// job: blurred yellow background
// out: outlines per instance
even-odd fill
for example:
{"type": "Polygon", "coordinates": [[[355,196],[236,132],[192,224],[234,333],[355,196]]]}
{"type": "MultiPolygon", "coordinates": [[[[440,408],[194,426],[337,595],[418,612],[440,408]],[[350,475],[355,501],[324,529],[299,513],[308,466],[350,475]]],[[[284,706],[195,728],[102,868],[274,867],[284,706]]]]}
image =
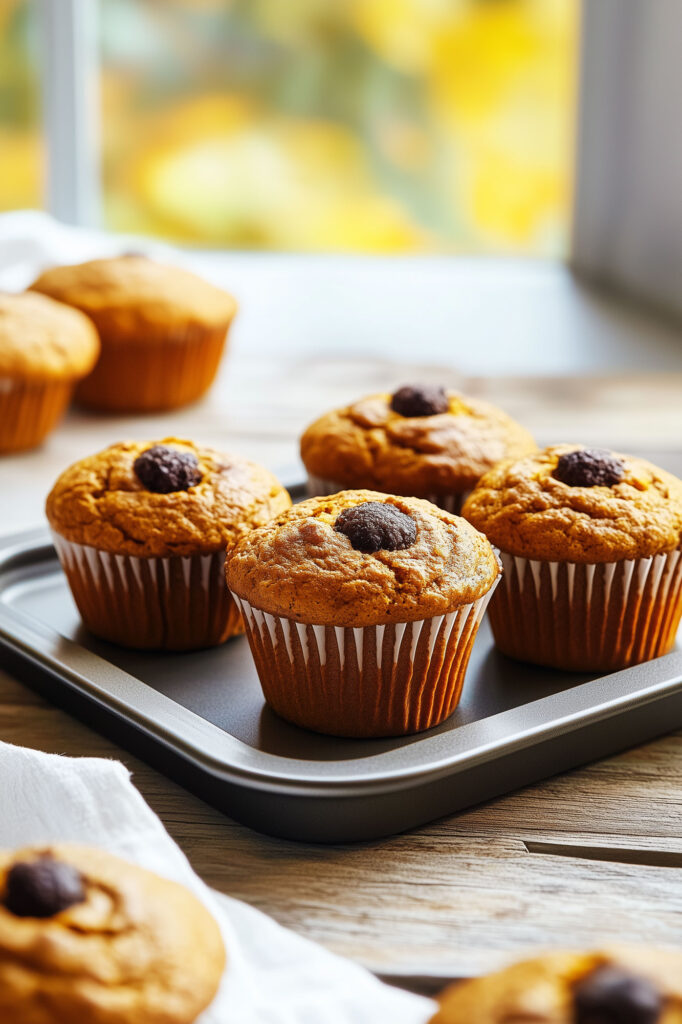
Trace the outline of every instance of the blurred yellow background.
{"type": "MultiPolygon", "coordinates": [[[[190,244],[240,248],[385,252],[487,252],[555,256],[566,251],[571,193],[578,0],[99,0],[102,73],[102,168],[105,223],[112,229],[153,234],[190,244]]],[[[2,0],[0,7],[0,209],[42,206],[43,164],[39,106],[37,0],[2,0]]]]}

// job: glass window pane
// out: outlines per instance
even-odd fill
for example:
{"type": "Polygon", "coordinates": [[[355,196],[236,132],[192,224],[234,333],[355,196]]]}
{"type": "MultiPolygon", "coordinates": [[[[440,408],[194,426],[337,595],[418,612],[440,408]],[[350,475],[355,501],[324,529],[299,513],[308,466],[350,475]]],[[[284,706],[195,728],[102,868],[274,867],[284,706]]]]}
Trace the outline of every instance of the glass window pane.
{"type": "Polygon", "coordinates": [[[3,0],[0,4],[0,210],[43,206],[43,171],[44,155],[41,131],[39,69],[38,61],[37,0],[3,0]]]}
{"type": "Polygon", "coordinates": [[[307,250],[514,252],[555,256],[566,250],[570,200],[578,0],[216,0],[101,0],[105,204],[108,223],[117,229],[149,232],[201,245],[307,250]]]}

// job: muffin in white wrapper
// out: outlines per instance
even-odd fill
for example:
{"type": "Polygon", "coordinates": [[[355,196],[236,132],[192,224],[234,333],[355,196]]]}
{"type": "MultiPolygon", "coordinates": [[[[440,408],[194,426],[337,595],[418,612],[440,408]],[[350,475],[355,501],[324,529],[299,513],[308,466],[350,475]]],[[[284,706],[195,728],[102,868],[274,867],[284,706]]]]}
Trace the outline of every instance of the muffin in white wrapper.
{"type": "Polygon", "coordinates": [[[673,647],[682,612],[682,481],[639,457],[563,443],[518,460],[503,462],[483,477],[464,506],[463,514],[499,550],[504,569],[503,580],[490,606],[490,620],[497,646],[506,654],[520,660],[572,671],[599,672],[615,671],[668,653],[673,647]]]}
{"type": "Polygon", "coordinates": [[[227,553],[226,574],[229,588],[242,609],[246,631],[266,701],[278,715],[302,727],[327,734],[354,737],[397,736],[426,730],[447,718],[458,705],[475,635],[500,573],[499,562],[486,539],[461,519],[423,500],[366,491],[347,491],[306,500],[247,536],[227,553]]]}
{"type": "Polygon", "coordinates": [[[253,527],[266,522],[292,503],[287,492],[268,470],[243,458],[177,438],[167,438],[160,442],[121,442],[72,465],[61,474],[47,498],[46,512],[58,554],[84,625],[95,635],[123,646],[142,649],[187,650],[217,645],[244,630],[239,611],[224,585],[225,550],[253,527]]]}

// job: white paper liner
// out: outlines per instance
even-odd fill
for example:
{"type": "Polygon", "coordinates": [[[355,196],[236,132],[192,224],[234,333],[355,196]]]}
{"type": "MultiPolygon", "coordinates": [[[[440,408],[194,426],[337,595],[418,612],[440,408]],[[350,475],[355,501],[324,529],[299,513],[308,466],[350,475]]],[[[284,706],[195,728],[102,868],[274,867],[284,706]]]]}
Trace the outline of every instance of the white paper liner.
{"type": "Polygon", "coordinates": [[[309,728],[340,735],[387,735],[414,732],[433,726],[451,714],[457,704],[472,644],[486,608],[500,577],[480,599],[443,615],[394,625],[393,644],[387,644],[386,631],[391,626],[335,627],[303,623],[261,611],[242,598],[232,595],[240,608],[267,702],[282,716],[309,728]],[[398,691],[406,701],[402,719],[391,692],[398,691]],[[320,712],[319,701],[329,683],[329,707],[320,712]],[[447,665],[446,679],[441,680],[438,670],[447,665]],[[431,664],[437,647],[440,655],[437,664],[431,664]],[[435,701],[440,682],[442,692],[435,701]],[[388,657],[392,667],[385,669],[388,657]]]}
{"type": "MultiPolygon", "coordinates": [[[[470,490],[461,493],[443,494],[438,494],[434,492],[415,496],[426,500],[452,514],[460,514],[462,506],[471,492],[470,490]]],[[[338,482],[308,474],[307,483],[307,492],[310,497],[330,495],[349,489],[349,485],[343,485],[338,482]]],[[[379,488],[369,488],[377,490],[379,488]]]]}
{"type": "Polygon", "coordinates": [[[506,653],[563,667],[595,670],[622,667],[666,653],[673,646],[682,600],[682,551],[678,550],[645,558],[593,564],[535,560],[498,552],[504,569],[502,586],[491,609],[490,617],[496,639],[506,653]],[[523,614],[516,616],[512,607],[505,607],[505,601],[519,603],[523,614]],[[545,656],[537,657],[539,643],[543,644],[545,656]],[[538,607],[536,616],[528,598],[538,607]]]}
{"type": "Polygon", "coordinates": [[[241,629],[241,617],[224,584],[224,552],[186,556],[153,557],[145,558],[103,551],[91,546],[70,542],[52,530],[53,541],[85,626],[94,634],[124,646],[176,650],[214,646],[241,629]]]}

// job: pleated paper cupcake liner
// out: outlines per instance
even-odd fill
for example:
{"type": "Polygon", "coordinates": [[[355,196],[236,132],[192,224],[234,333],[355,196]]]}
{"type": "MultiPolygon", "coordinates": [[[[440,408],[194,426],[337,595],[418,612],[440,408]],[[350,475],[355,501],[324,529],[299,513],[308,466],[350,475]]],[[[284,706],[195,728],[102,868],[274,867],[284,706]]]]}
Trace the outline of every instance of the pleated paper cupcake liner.
{"type": "Polygon", "coordinates": [[[77,401],[89,407],[123,412],[158,411],[172,409],[191,403],[203,395],[213,383],[226,345],[227,327],[208,329],[194,325],[172,333],[162,340],[107,340],[106,334],[102,334],[102,351],[93,372],[82,381],[76,392],[77,401]]]}
{"type": "Polygon", "coordinates": [[[493,589],[482,597],[447,614],[412,622],[352,628],[306,624],[261,611],[235,595],[243,614],[246,631],[267,704],[282,718],[310,730],[338,736],[361,737],[395,736],[423,731],[446,719],[457,708],[474,640],[493,589]]]}
{"type": "Polygon", "coordinates": [[[30,449],[41,443],[61,419],[70,401],[74,388],[74,380],[49,380],[25,383],[11,378],[0,378],[0,451],[5,453],[30,449]]]}
{"type": "Polygon", "coordinates": [[[501,583],[490,605],[489,616],[497,646],[510,657],[547,666],[579,671],[612,671],[642,662],[669,652],[673,647],[682,612],[682,551],[676,551],[647,558],[609,563],[587,564],[531,560],[499,552],[504,571],[501,583]]]}
{"type": "Polygon", "coordinates": [[[243,624],[239,610],[226,587],[224,577],[224,552],[203,555],[142,558],[123,554],[114,554],[66,540],[53,532],[54,543],[84,625],[96,636],[123,646],[142,649],[185,650],[214,646],[243,631],[243,624]]]}
{"type": "MultiPolygon", "coordinates": [[[[438,494],[434,492],[421,495],[412,495],[428,501],[448,512],[459,515],[463,505],[471,491],[460,492],[462,493],[438,494]]],[[[343,485],[338,482],[308,474],[307,485],[307,492],[310,497],[330,495],[349,488],[349,485],[343,485]]],[[[379,488],[370,488],[376,490],[379,488]]]]}

